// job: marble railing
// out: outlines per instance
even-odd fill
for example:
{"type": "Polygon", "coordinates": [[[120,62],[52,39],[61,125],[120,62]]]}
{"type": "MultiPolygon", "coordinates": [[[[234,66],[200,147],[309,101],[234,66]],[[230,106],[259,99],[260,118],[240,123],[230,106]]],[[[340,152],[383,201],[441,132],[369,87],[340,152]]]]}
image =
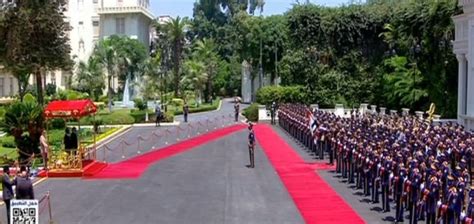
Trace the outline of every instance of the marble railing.
{"type": "Polygon", "coordinates": [[[97,13],[100,14],[104,14],[123,13],[135,13],[139,12],[143,13],[148,17],[152,19],[154,19],[154,17],[152,13],[147,9],[141,6],[123,6],[121,7],[105,7],[97,8],[97,13]]]}

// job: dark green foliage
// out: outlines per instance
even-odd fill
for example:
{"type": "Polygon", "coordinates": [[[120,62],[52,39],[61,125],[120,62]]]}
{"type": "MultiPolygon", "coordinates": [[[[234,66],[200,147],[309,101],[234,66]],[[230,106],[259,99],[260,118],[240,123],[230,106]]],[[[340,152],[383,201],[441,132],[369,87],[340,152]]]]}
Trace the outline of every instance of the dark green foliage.
{"type": "Polygon", "coordinates": [[[47,96],[52,96],[56,94],[56,88],[57,88],[55,84],[49,83],[46,86],[45,91],[47,96]]]}
{"type": "Polygon", "coordinates": [[[273,102],[280,103],[302,103],[306,101],[306,99],[304,87],[300,86],[268,86],[260,89],[257,93],[257,103],[264,105],[269,105],[273,102]]]}
{"type": "Polygon", "coordinates": [[[16,148],[16,145],[15,140],[13,136],[6,136],[1,139],[1,145],[2,147],[11,148],[16,148]]]}
{"type": "Polygon", "coordinates": [[[259,104],[255,103],[253,103],[248,107],[244,109],[242,113],[249,121],[253,122],[257,122],[258,120],[258,108],[259,104]]]}
{"type": "Polygon", "coordinates": [[[24,102],[16,102],[7,107],[4,119],[0,124],[1,129],[8,134],[14,137],[16,146],[22,153],[19,152],[20,162],[26,161],[32,153],[39,154],[39,138],[43,129],[42,125],[43,121],[43,108],[34,101],[25,100],[24,102]]]}
{"type": "Polygon", "coordinates": [[[141,111],[143,111],[147,109],[147,102],[146,102],[143,100],[139,98],[135,98],[137,99],[134,99],[134,104],[137,109],[141,111]]]}
{"type": "Polygon", "coordinates": [[[57,119],[53,119],[49,121],[50,127],[48,128],[53,129],[65,129],[66,125],[66,124],[65,120],[60,118],[55,118],[57,119]]]}
{"type": "MultiPolygon", "coordinates": [[[[146,111],[134,111],[129,114],[134,118],[134,123],[145,123],[146,117],[146,111]]],[[[174,116],[173,112],[169,111],[164,114],[165,115],[163,120],[161,121],[164,122],[174,122],[174,116]]],[[[152,113],[149,112],[148,115],[149,120],[148,123],[155,123],[156,119],[156,115],[154,112],[152,113]]]]}

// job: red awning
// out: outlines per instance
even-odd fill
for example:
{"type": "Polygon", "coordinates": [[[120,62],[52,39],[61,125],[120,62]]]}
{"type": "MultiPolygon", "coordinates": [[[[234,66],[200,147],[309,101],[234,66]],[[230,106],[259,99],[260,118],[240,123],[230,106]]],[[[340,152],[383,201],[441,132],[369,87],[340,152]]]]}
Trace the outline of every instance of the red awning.
{"type": "Polygon", "coordinates": [[[92,114],[96,112],[98,107],[94,104],[91,100],[88,99],[84,100],[76,100],[58,101],[54,101],[49,103],[44,110],[44,114],[46,118],[78,118],[92,114]]]}

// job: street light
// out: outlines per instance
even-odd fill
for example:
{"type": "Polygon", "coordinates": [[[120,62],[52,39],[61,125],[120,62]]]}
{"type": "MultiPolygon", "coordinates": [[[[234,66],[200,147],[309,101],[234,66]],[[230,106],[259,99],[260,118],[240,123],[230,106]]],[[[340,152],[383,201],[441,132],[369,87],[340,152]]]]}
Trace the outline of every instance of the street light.
{"type": "Polygon", "coordinates": [[[418,42],[414,42],[414,43],[410,50],[413,57],[413,84],[412,88],[413,96],[412,107],[414,110],[415,96],[416,78],[417,60],[422,52],[422,48],[420,44],[418,42]]]}

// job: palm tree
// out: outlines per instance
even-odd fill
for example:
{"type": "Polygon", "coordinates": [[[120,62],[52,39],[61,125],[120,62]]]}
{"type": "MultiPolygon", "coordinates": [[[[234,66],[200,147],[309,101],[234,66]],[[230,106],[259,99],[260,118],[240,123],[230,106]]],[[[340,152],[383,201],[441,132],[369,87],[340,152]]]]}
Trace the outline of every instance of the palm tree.
{"type": "Polygon", "coordinates": [[[202,93],[208,78],[208,74],[205,71],[204,67],[205,67],[203,63],[195,60],[189,60],[185,62],[186,74],[186,75],[181,81],[184,85],[191,89],[194,89],[195,93],[196,101],[200,105],[202,101],[202,93]]]}
{"type": "Polygon", "coordinates": [[[112,111],[112,95],[113,91],[112,84],[112,78],[117,75],[120,68],[118,53],[114,47],[112,39],[107,39],[99,42],[94,51],[94,56],[105,68],[107,72],[107,82],[108,88],[107,92],[108,98],[108,107],[109,111],[112,111]]]}
{"type": "Polygon", "coordinates": [[[76,80],[77,81],[76,88],[81,91],[87,92],[93,99],[97,100],[102,93],[103,89],[105,86],[103,74],[103,67],[98,58],[94,57],[90,57],[87,63],[81,61],[78,65],[76,80]]]}
{"type": "Polygon", "coordinates": [[[180,92],[179,93],[180,87],[180,71],[181,63],[183,55],[183,49],[186,41],[185,37],[186,33],[186,29],[188,25],[187,17],[181,19],[179,16],[174,19],[172,19],[166,23],[164,28],[165,30],[167,39],[171,42],[172,54],[172,59],[175,87],[175,95],[178,96],[180,92]]]}
{"type": "Polygon", "coordinates": [[[214,76],[217,71],[218,60],[217,49],[216,45],[213,39],[206,39],[197,41],[194,50],[194,58],[198,60],[202,61],[206,68],[206,73],[208,74],[207,83],[207,95],[205,98],[206,103],[212,97],[213,91],[213,82],[214,76]]]}

